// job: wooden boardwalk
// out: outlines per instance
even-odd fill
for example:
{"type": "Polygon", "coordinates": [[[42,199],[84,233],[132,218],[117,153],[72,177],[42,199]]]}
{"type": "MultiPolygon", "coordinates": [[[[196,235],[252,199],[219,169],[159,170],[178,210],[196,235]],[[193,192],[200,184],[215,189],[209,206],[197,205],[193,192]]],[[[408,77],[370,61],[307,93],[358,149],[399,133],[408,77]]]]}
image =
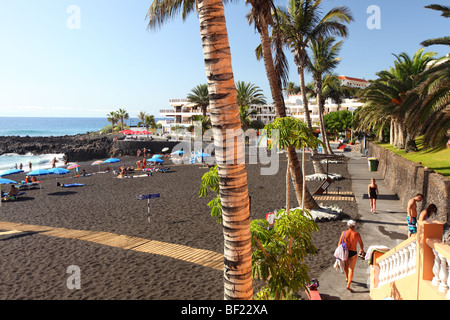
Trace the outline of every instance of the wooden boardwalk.
{"type": "Polygon", "coordinates": [[[38,232],[43,235],[61,238],[68,238],[91,242],[123,249],[153,254],[162,255],[211,268],[218,270],[223,270],[223,255],[216,252],[202,249],[193,248],[186,246],[145,239],[141,238],[104,232],[77,230],[44,226],[21,224],[23,223],[13,223],[0,221],[0,230],[8,230],[0,232],[0,236],[13,236],[25,232],[38,232]]]}
{"type": "Polygon", "coordinates": [[[340,191],[339,193],[336,191],[328,191],[328,194],[317,195],[313,195],[314,200],[331,201],[349,201],[353,202],[356,201],[354,194],[350,191],[340,191]]]}

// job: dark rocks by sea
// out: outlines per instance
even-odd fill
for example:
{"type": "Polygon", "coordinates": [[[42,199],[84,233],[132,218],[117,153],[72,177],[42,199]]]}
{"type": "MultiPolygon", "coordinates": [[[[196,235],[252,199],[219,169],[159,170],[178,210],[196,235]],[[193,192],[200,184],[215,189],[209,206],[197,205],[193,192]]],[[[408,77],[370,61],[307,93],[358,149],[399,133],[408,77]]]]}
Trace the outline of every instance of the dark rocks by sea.
{"type": "Polygon", "coordinates": [[[14,153],[22,155],[29,154],[39,155],[44,154],[54,154],[63,153],[69,161],[88,161],[113,156],[136,155],[138,149],[148,148],[153,153],[160,153],[163,148],[167,147],[171,148],[179,142],[171,141],[145,140],[143,141],[124,141],[125,136],[121,134],[115,134],[105,135],[94,133],[85,134],[58,136],[43,137],[17,136],[6,136],[0,137],[0,155],[10,153],[14,153]]]}

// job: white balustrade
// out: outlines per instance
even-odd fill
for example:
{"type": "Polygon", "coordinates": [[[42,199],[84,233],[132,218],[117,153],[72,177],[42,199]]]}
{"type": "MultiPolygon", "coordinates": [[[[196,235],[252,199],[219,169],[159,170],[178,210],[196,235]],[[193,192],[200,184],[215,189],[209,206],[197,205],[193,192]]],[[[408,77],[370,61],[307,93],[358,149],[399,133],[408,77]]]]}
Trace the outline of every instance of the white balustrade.
{"type": "Polygon", "coordinates": [[[441,281],[439,286],[438,289],[441,292],[445,293],[447,292],[449,287],[448,287],[447,283],[448,275],[447,264],[447,260],[444,256],[439,253],[438,255],[441,263],[440,262],[440,266],[439,277],[441,281]]]}
{"type": "Polygon", "coordinates": [[[439,292],[446,293],[446,298],[450,300],[450,278],[449,274],[450,270],[450,259],[448,259],[443,255],[433,248],[432,249],[434,256],[434,264],[432,269],[434,276],[432,280],[432,284],[437,287],[439,292]]]}
{"type": "Polygon", "coordinates": [[[434,254],[434,264],[432,269],[434,276],[432,280],[432,284],[435,286],[439,286],[440,282],[439,275],[440,264],[440,260],[436,250],[433,248],[432,250],[434,254]]]}
{"type": "Polygon", "coordinates": [[[378,279],[378,285],[381,286],[388,283],[405,277],[412,274],[416,271],[416,248],[417,246],[415,240],[404,247],[395,252],[391,254],[387,257],[379,261],[379,265],[380,269],[378,279]]]}
{"type": "MultiPolygon", "coordinates": [[[[447,259],[447,267],[450,272],[450,259],[447,259]]],[[[450,275],[447,280],[447,285],[450,289],[450,275]]],[[[450,290],[448,290],[447,293],[446,298],[449,299],[450,299],[450,290]]]]}

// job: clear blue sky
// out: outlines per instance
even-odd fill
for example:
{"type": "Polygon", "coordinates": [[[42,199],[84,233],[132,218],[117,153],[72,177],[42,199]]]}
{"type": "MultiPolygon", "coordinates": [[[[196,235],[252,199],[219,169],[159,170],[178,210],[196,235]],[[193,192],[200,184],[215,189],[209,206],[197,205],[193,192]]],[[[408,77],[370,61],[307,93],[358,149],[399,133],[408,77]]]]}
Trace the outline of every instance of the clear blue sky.
{"type": "MultiPolygon", "coordinates": [[[[145,17],[151,0],[1,0],[0,8],[0,116],[82,116],[103,117],[109,112],[124,107],[133,118],[139,111],[145,111],[159,117],[159,110],[169,108],[168,100],[172,98],[184,98],[195,85],[206,82],[197,16],[193,13],[184,23],[180,18],[170,21],[159,30],[148,31],[145,17]],[[67,22],[75,22],[76,12],[67,10],[73,4],[80,10],[79,29],[69,29],[67,22]]],[[[336,70],[337,74],[370,79],[375,77],[375,73],[392,65],[394,58],[392,53],[406,52],[411,55],[420,47],[420,42],[430,38],[448,35],[450,21],[440,16],[439,12],[423,8],[427,4],[436,3],[444,4],[443,0],[394,0],[324,0],[324,10],[340,5],[349,6],[356,20],[349,26],[350,34],[341,52],[342,61],[336,70]],[[381,14],[381,29],[369,29],[365,23],[372,14],[366,12],[370,4],[379,6],[381,14]]],[[[244,19],[249,7],[242,3],[227,4],[225,8],[235,79],[254,83],[262,89],[268,101],[272,100],[262,61],[256,61],[254,50],[260,38],[244,19]]],[[[436,51],[440,57],[450,51],[443,46],[432,46],[427,51],[436,51]]],[[[291,63],[290,80],[299,83],[295,66],[291,63]]],[[[286,5],[285,1],[278,0],[277,5],[286,5]]]]}

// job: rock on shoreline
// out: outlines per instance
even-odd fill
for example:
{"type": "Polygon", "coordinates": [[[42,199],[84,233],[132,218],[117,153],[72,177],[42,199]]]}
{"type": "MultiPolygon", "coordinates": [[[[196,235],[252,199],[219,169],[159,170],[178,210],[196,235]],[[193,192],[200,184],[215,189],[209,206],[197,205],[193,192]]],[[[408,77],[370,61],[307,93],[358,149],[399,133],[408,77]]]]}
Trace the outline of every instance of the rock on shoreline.
{"type": "Polygon", "coordinates": [[[92,134],[79,134],[77,135],[53,136],[48,137],[12,136],[6,136],[0,137],[0,155],[11,153],[15,153],[23,155],[29,153],[38,155],[39,154],[64,153],[70,161],[85,161],[107,157],[111,154],[112,143],[115,136],[92,134]]]}

